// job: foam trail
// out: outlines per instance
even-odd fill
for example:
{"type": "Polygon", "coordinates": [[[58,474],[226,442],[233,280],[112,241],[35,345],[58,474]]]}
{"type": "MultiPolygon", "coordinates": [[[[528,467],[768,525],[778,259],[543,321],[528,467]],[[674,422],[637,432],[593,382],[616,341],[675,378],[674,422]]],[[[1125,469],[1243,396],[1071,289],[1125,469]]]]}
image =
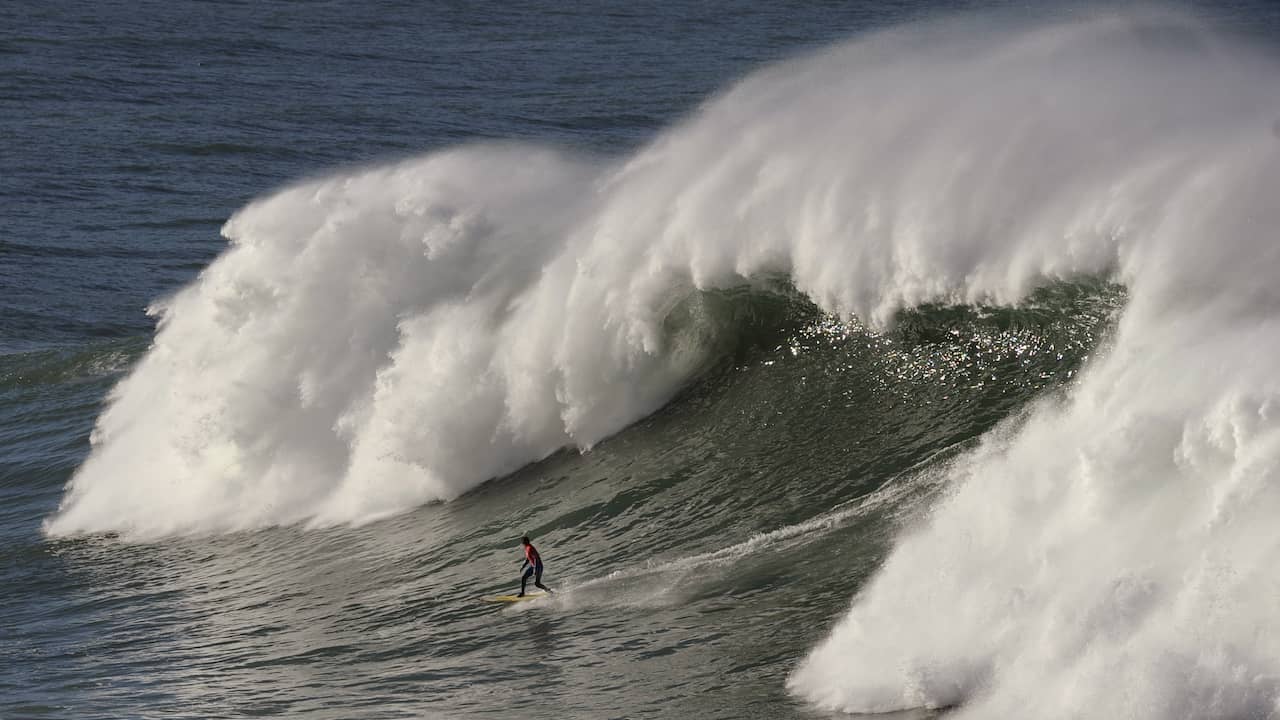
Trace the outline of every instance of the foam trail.
{"type": "Polygon", "coordinates": [[[957,444],[933,454],[926,460],[883,483],[872,492],[842,504],[805,521],[754,534],[745,540],[719,549],[667,560],[650,560],[642,565],[632,565],[603,576],[568,585],[551,600],[554,606],[561,609],[606,605],[662,605],[677,601],[679,591],[691,581],[695,583],[707,580],[709,572],[734,568],[746,557],[766,552],[777,554],[798,546],[810,544],[871,514],[881,514],[893,524],[902,522],[917,506],[916,501],[937,491],[942,479],[940,469],[926,467],[929,463],[951,455],[959,448],[957,444]]]}

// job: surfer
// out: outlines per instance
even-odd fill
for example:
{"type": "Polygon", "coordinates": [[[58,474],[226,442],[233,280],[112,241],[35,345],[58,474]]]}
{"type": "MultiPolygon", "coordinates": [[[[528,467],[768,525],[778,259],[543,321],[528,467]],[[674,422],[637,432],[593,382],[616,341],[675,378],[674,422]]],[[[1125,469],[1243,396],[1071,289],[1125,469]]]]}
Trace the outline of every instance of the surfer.
{"type": "Polygon", "coordinates": [[[523,572],[521,584],[521,591],[517,597],[524,597],[527,580],[533,575],[535,586],[549,593],[553,592],[541,582],[543,570],[543,563],[539,553],[531,543],[528,536],[524,535],[521,539],[524,550],[525,557],[521,568],[523,572]]]}

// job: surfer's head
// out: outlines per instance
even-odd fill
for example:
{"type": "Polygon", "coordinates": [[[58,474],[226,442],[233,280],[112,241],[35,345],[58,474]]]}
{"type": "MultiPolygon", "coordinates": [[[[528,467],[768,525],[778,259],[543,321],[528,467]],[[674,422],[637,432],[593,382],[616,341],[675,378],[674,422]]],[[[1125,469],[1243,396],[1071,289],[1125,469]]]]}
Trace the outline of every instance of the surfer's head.
{"type": "Polygon", "coordinates": [[[521,543],[525,545],[529,545],[530,544],[530,540],[528,536],[524,534],[521,538],[521,543]]]}

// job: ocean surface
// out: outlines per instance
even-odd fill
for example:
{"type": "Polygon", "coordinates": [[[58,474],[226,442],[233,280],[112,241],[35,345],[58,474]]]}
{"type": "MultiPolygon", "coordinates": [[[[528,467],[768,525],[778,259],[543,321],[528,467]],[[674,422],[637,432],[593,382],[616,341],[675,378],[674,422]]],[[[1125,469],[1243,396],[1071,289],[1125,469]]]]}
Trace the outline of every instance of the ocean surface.
{"type": "Polygon", "coordinates": [[[67,2],[0,4],[0,718],[838,718],[1280,718],[1280,10],[1264,3],[1105,6],[962,2],[669,3],[67,2]],[[554,596],[509,607],[482,600],[518,590],[523,532],[541,551],[554,596]]]}

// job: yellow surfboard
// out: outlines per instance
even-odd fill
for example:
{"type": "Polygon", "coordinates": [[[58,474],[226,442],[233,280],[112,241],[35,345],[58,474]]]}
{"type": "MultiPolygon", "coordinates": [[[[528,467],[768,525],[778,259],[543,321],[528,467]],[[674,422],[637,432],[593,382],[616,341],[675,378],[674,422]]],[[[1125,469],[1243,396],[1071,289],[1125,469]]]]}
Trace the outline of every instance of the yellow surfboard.
{"type": "Polygon", "coordinates": [[[483,601],[501,603],[511,603],[534,600],[543,597],[547,593],[529,593],[523,596],[513,595],[509,595],[487,596],[482,598],[483,601]]]}

